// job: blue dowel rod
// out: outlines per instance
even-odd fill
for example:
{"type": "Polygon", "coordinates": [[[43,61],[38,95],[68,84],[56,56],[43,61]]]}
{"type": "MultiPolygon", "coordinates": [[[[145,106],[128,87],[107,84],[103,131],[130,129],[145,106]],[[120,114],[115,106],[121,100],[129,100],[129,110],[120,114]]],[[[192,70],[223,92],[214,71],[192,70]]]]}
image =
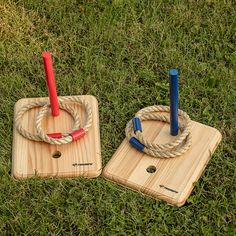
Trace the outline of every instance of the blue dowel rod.
{"type": "Polygon", "coordinates": [[[169,72],[169,76],[170,100],[170,133],[173,137],[174,136],[178,135],[178,70],[174,69],[171,69],[169,72]]]}

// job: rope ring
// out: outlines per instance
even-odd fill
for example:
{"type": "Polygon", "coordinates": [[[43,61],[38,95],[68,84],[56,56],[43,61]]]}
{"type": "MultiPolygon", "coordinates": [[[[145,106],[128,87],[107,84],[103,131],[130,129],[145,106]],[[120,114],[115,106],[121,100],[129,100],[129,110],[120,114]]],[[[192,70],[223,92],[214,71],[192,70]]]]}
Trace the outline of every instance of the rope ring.
{"type": "Polygon", "coordinates": [[[153,143],[144,138],[142,132],[141,121],[152,120],[162,121],[163,122],[170,123],[169,115],[164,114],[160,114],[160,112],[165,113],[170,113],[170,108],[167,106],[157,105],[144,108],[137,112],[134,118],[127,123],[125,131],[127,138],[132,146],[138,150],[143,152],[153,157],[160,158],[172,158],[180,156],[186,152],[190,147],[192,143],[192,138],[190,130],[191,126],[191,120],[187,114],[187,113],[179,109],[178,114],[180,122],[179,123],[179,129],[182,133],[172,142],[163,144],[153,143]]]}
{"type": "Polygon", "coordinates": [[[30,140],[37,141],[43,141],[51,144],[55,144],[59,145],[69,143],[80,138],[85,135],[88,131],[92,124],[92,110],[89,104],[84,100],[77,97],[63,97],[59,98],[58,97],[60,108],[68,112],[73,118],[74,124],[70,133],[65,133],[61,134],[62,138],[54,138],[49,135],[44,133],[42,127],[42,120],[45,115],[48,111],[50,106],[49,102],[32,102],[28,104],[23,106],[18,112],[15,119],[16,125],[17,130],[21,135],[30,140]],[[31,109],[37,107],[41,107],[36,117],[35,121],[37,134],[33,134],[25,130],[22,125],[21,122],[24,113],[31,109]],[[78,112],[73,109],[68,103],[73,103],[81,104],[85,108],[86,114],[86,121],[84,127],[80,127],[80,120],[78,112]]]}

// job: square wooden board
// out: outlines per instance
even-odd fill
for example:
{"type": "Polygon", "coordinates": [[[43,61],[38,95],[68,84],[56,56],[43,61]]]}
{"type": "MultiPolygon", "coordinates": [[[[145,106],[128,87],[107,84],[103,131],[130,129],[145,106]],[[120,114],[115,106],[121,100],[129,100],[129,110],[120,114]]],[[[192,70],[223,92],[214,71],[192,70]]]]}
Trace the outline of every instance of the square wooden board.
{"type": "MultiPolygon", "coordinates": [[[[81,97],[90,103],[93,113],[93,123],[89,130],[83,138],[68,144],[60,145],[53,145],[43,142],[37,142],[26,139],[17,131],[14,124],[13,137],[12,160],[12,175],[18,179],[36,176],[45,177],[50,177],[54,176],[61,177],[74,177],[81,176],[91,178],[96,177],[100,174],[102,169],[101,156],[100,139],[99,122],[98,103],[95,97],[88,95],[74,97],[81,97]],[[52,156],[55,151],[61,152],[61,157],[57,158],[53,158],[52,156]]],[[[60,114],[57,118],[48,113],[46,117],[43,120],[42,125],[46,133],[63,132],[67,132],[71,130],[73,123],[73,119],[70,114],[63,110],[60,110],[60,114]]],[[[38,108],[29,111],[22,117],[23,127],[29,131],[35,133],[35,117],[38,111],[38,108]]],[[[48,101],[48,98],[25,98],[20,100],[15,104],[14,115],[24,105],[33,101],[48,101]]],[[[85,114],[85,110],[79,105],[74,104],[74,109],[78,109],[81,117],[80,123],[84,125],[85,114]]]]}
{"type": "MultiPolygon", "coordinates": [[[[130,189],[143,193],[152,197],[164,200],[169,203],[179,206],[183,205],[190,194],[194,186],[194,182],[198,181],[210,158],[221,140],[221,135],[219,131],[214,128],[192,121],[192,126],[191,130],[193,138],[192,148],[180,157],[169,159],[162,159],[154,158],[136,150],[130,145],[127,139],[123,141],[113,156],[104,169],[103,174],[106,179],[124,186],[130,189]],[[156,172],[152,173],[146,172],[148,167],[156,168],[156,172]]],[[[169,124],[155,121],[146,121],[142,123],[144,137],[148,138],[151,142],[166,143],[177,138],[169,135],[169,124]]]]}

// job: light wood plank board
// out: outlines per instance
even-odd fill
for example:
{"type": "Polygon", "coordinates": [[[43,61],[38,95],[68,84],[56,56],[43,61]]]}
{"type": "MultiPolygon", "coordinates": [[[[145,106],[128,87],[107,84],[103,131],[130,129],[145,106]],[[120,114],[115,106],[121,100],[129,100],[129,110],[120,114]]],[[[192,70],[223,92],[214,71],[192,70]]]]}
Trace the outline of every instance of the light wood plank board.
{"type": "MultiPolygon", "coordinates": [[[[100,174],[102,169],[100,139],[99,122],[98,103],[95,97],[88,95],[74,97],[81,97],[91,104],[93,115],[93,123],[86,135],[80,139],[71,143],[62,145],[53,145],[43,142],[32,141],[25,138],[20,134],[19,134],[14,125],[13,134],[12,163],[12,175],[18,179],[36,176],[43,177],[50,177],[54,176],[61,177],[72,177],[81,176],[91,178],[96,177],[100,174]],[[61,152],[61,157],[57,158],[53,158],[52,155],[57,151],[61,152]]],[[[48,112],[42,123],[43,128],[46,133],[67,132],[71,130],[73,123],[73,119],[69,113],[61,109],[59,117],[54,117],[48,112]]],[[[25,113],[22,119],[23,127],[30,132],[35,133],[35,118],[39,108],[35,108],[25,113]]],[[[48,101],[48,98],[25,98],[20,100],[15,104],[14,115],[24,105],[34,101],[48,101]]],[[[85,111],[82,106],[74,104],[73,108],[78,110],[81,118],[80,122],[84,125],[85,117],[85,111]]]]}
{"type": "MultiPolygon", "coordinates": [[[[127,139],[123,141],[113,156],[104,169],[103,174],[105,178],[128,188],[145,194],[155,198],[161,199],[173,205],[182,206],[190,194],[194,186],[194,182],[198,181],[210,158],[221,140],[221,135],[219,131],[214,128],[192,121],[192,125],[191,130],[193,138],[193,143],[190,150],[189,150],[182,156],[170,159],[164,159],[154,158],[136,150],[130,145],[127,139]],[[150,167],[157,169],[154,173],[149,173],[146,169],[150,167]]],[[[174,140],[177,136],[174,137],[169,134],[169,124],[155,121],[146,121],[142,123],[144,136],[153,142],[164,143],[174,140]]]]}

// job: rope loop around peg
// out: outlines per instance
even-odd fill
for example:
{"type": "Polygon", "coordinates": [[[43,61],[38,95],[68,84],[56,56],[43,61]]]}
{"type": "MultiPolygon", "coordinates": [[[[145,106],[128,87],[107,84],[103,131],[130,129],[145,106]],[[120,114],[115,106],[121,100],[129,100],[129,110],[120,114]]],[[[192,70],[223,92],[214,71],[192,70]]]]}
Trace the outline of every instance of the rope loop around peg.
{"type": "Polygon", "coordinates": [[[170,119],[169,115],[170,111],[170,107],[166,106],[158,105],[153,105],[155,106],[150,106],[142,109],[136,113],[135,117],[127,123],[125,131],[127,138],[132,146],[138,150],[143,152],[150,156],[165,159],[177,157],[183,155],[191,146],[192,142],[192,138],[190,130],[191,126],[191,120],[186,112],[179,109],[178,111],[179,123],[179,129],[180,133],[173,142],[163,144],[153,143],[149,141],[143,136],[142,131],[142,127],[141,122],[143,121],[152,120],[170,123],[170,119]]]}
{"type": "Polygon", "coordinates": [[[84,100],[78,97],[59,97],[58,99],[60,108],[66,111],[73,117],[74,123],[71,131],[67,133],[59,134],[61,133],[46,134],[43,130],[42,125],[42,121],[44,117],[48,112],[50,105],[49,101],[44,101],[32,102],[23,106],[17,113],[15,120],[16,124],[16,128],[19,133],[26,138],[30,140],[37,141],[43,141],[50,144],[55,144],[57,145],[66,144],[78,139],[84,136],[92,125],[92,110],[90,104],[84,100]],[[36,130],[36,134],[33,134],[24,129],[21,122],[24,114],[28,111],[34,108],[37,108],[40,107],[38,114],[36,115],[35,126],[36,130]],[[80,116],[78,112],[74,109],[72,105],[78,105],[78,104],[82,106],[85,110],[86,114],[85,121],[86,119],[85,123],[82,127],[80,124],[80,116]]]}

